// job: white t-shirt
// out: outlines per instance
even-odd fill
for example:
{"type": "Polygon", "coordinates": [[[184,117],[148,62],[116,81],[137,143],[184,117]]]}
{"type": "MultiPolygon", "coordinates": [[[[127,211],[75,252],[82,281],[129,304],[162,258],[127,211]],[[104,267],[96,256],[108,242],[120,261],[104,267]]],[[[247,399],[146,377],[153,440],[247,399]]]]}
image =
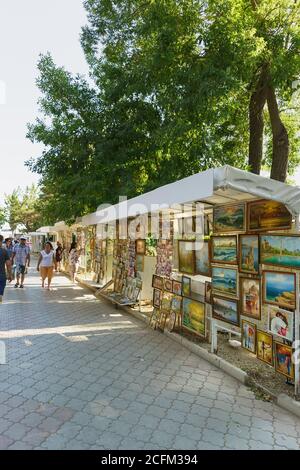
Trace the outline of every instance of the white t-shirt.
{"type": "Polygon", "coordinates": [[[50,253],[46,253],[46,251],[44,250],[42,251],[41,252],[42,260],[40,264],[41,267],[49,267],[53,266],[54,262],[53,258],[54,256],[54,251],[51,250],[50,253]]]}

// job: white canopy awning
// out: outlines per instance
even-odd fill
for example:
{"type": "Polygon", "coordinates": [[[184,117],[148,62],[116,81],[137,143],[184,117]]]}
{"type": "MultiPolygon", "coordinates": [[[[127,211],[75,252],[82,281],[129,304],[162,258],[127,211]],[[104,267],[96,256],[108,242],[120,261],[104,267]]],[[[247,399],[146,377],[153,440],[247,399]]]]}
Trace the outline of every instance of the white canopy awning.
{"type": "Polygon", "coordinates": [[[173,208],[177,205],[187,204],[197,201],[212,205],[231,203],[261,198],[275,200],[285,204],[293,215],[300,214],[300,187],[291,186],[262,176],[257,175],[225,165],[226,166],[201,172],[161,187],[137,197],[123,201],[118,204],[105,207],[99,206],[96,212],[83,217],[81,222],[84,226],[110,223],[120,219],[129,218],[165,209],[173,208]]]}
{"type": "Polygon", "coordinates": [[[41,234],[56,233],[57,230],[56,230],[54,226],[46,226],[42,227],[38,229],[37,228],[37,232],[41,234]]]}

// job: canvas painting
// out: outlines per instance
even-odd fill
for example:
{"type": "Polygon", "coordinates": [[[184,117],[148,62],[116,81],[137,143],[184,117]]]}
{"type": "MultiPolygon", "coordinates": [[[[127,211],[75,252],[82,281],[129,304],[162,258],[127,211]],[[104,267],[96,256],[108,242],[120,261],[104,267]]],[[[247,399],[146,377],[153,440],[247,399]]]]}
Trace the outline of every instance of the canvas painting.
{"type": "Polygon", "coordinates": [[[272,335],[260,330],[257,330],[257,358],[264,362],[268,363],[269,365],[273,365],[273,339],[272,335]]]}
{"type": "Polygon", "coordinates": [[[279,373],[285,376],[290,379],[294,379],[295,372],[294,368],[293,357],[293,351],[291,347],[275,341],[275,370],[279,373]]]}
{"type": "Polygon", "coordinates": [[[182,278],[182,295],[186,297],[190,297],[191,295],[191,278],[184,276],[182,278]]]}
{"type": "Polygon", "coordinates": [[[187,298],[183,298],[182,326],[189,330],[193,331],[193,332],[202,336],[205,336],[206,332],[206,321],[205,308],[205,304],[201,302],[187,298]]]}
{"type": "Polygon", "coordinates": [[[205,302],[209,304],[213,303],[212,302],[212,283],[207,281],[205,283],[205,302]]]}
{"type": "Polygon", "coordinates": [[[177,295],[182,295],[182,283],[179,281],[177,281],[173,280],[173,293],[177,295]]]}
{"type": "Polygon", "coordinates": [[[254,354],[256,353],[256,325],[247,321],[243,320],[242,321],[242,346],[243,348],[248,350],[254,354]]]}
{"type": "Polygon", "coordinates": [[[264,264],[274,265],[296,269],[300,269],[300,236],[274,235],[261,235],[260,242],[261,263],[264,264]]]}
{"type": "Polygon", "coordinates": [[[240,262],[239,263],[240,271],[246,273],[255,274],[259,273],[259,235],[239,235],[239,258],[240,262]]]}
{"type": "Polygon", "coordinates": [[[295,309],[296,303],[296,289],[295,274],[293,273],[282,272],[264,271],[263,274],[263,295],[264,293],[263,300],[265,303],[277,305],[284,308],[291,309],[295,309]]]}
{"type": "Polygon", "coordinates": [[[171,308],[171,304],[173,295],[168,292],[163,292],[162,297],[161,306],[161,310],[164,312],[170,312],[171,308]]]}
{"type": "Polygon", "coordinates": [[[196,250],[195,251],[196,273],[197,274],[202,274],[202,275],[210,277],[211,275],[210,255],[209,250],[210,252],[210,246],[209,242],[205,241],[197,241],[195,245],[196,250]]]}
{"type": "Polygon", "coordinates": [[[269,330],[272,334],[292,342],[294,338],[294,312],[287,311],[285,310],[269,306],[269,330]]]}
{"type": "Polygon", "coordinates": [[[238,293],[237,288],[237,284],[238,276],[237,269],[233,268],[218,267],[214,266],[212,269],[212,289],[213,293],[216,293],[232,297],[237,297],[238,293]]]}
{"type": "Polygon", "coordinates": [[[176,313],[179,314],[181,313],[182,299],[182,297],[177,295],[175,295],[172,297],[171,304],[171,311],[176,313]]]}
{"type": "Polygon", "coordinates": [[[241,277],[240,280],[240,293],[241,311],[242,315],[245,315],[254,319],[260,320],[261,316],[261,300],[260,283],[260,279],[251,278],[247,278],[241,277]]]}
{"type": "Polygon", "coordinates": [[[146,249],[146,244],[145,240],[141,239],[137,239],[139,240],[136,240],[136,254],[139,255],[145,255],[146,249]]]}
{"type": "Polygon", "coordinates": [[[163,277],[155,275],[153,275],[152,282],[152,286],[153,288],[163,290],[163,285],[164,287],[163,281],[163,277]]]}
{"type": "Polygon", "coordinates": [[[179,239],[178,244],[179,269],[180,272],[189,274],[193,275],[195,271],[195,241],[190,241],[180,240],[179,239]]]}
{"type": "Polygon", "coordinates": [[[238,259],[237,258],[237,236],[215,236],[211,238],[212,242],[212,262],[215,263],[233,264],[237,264],[238,259]]]}
{"type": "Polygon", "coordinates": [[[164,290],[168,292],[172,292],[173,290],[173,283],[171,279],[165,278],[164,281],[164,290]]]}
{"type": "Polygon", "coordinates": [[[213,317],[220,320],[239,326],[239,321],[238,304],[237,300],[234,300],[217,297],[213,297],[213,317]]]}
{"type": "Polygon", "coordinates": [[[144,255],[138,255],[137,254],[135,263],[136,271],[141,272],[143,272],[144,268],[144,255]]]}
{"type": "Polygon", "coordinates": [[[157,308],[160,308],[161,304],[162,295],[162,291],[157,289],[154,289],[153,294],[153,306],[157,308]]]}
{"type": "Polygon", "coordinates": [[[242,202],[241,204],[234,204],[214,207],[213,214],[213,229],[214,233],[238,232],[245,231],[245,227],[246,223],[245,218],[245,206],[242,202]]]}
{"type": "Polygon", "coordinates": [[[286,229],[290,229],[292,222],[292,218],[291,214],[285,206],[285,205],[276,201],[270,200],[258,200],[260,201],[248,202],[248,231],[264,231],[286,229]]]}

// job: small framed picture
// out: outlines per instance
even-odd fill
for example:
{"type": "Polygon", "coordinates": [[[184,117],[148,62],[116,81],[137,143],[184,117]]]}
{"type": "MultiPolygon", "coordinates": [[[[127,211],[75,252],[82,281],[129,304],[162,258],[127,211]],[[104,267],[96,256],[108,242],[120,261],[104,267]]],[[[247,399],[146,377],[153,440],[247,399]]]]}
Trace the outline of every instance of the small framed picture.
{"type": "Polygon", "coordinates": [[[161,306],[162,295],[162,291],[158,289],[154,289],[153,294],[153,306],[159,309],[161,306]]]}
{"type": "Polygon", "coordinates": [[[247,350],[254,354],[256,353],[256,325],[253,323],[249,322],[245,320],[242,320],[242,347],[247,350]]]}
{"type": "Polygon", "coordinates": [[[186,276],[183,276],[182,279],[182,295],[185,297],[190,297],[191,295],[191,278],[186,276]]]}
{"type": "Polygon", "coordinates": [[[171,279],[165,278],[164,279],[164,290],[171,293],[173,292],[173,281],[171,279]]]}
{"type": "Polygon", "coordinates": [[[173,281],[173,293],[180,296],[182,295],[182,282],[174,280],[173,281]]]}
{"type": "Polygon", "coordinates": [[[212,236],[211,241],[212,263],[227,264],[237,264],[238,260],[237,239],[237,235],[229,235],[227,236],[212,236]]]}
{"type": "Polygon", "coordinates": [[[157,275],[153,275],[152,282],[152,287],[156,289],[163,290],[164,284],[163,277],[157,275]]]}
{"type": "Polygon", "coordinates": [[[136,254],[139,255],[145,255],[146,249],[146,244],[145,240],[141,239],[137,239],[139,240],[136,240],[136,254]]]}
{"type": "Polygon", "coordinates": [[[270,365],[273,366],[273,336],[270,334],[260,330],[257,330],[257,358],[262,361],[265,362],[270,365]]]}
{"type": "Polygon", "coordinates": [[[294,379],[295,371],[293,360],[293,349],[289,346],[276,341],[275,342],[275,370],[279,373],[290,379],[294,379]]]}
{"type": "Polygon", "coordinates": [[[288,341],[293,342],[294,338],[294,312],[281,309],[277,307],[269,306],[269,314],[268,318],[269,322],[269,329],[270,333],[288,341]]]}

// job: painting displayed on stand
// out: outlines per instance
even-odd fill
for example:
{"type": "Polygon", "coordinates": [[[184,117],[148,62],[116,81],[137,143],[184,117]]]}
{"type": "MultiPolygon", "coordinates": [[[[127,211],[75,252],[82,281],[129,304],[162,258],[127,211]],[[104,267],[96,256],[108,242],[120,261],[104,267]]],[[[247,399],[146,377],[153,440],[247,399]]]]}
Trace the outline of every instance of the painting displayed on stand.
{"type": "Polygon", "coordinates": [[[294,368],[293,357],[293,349],[289,346],[275,341],[275,371],[285,376],[289,379],[294,379],[295,372],[294,368]]]}
{"type": "Polygon", "coordinates": [[[222,321],[234,324],[234,325],[239,326],[239,319],[238,304],[237,300],[233,300],[213,296],[213,317],[222,321]]]}
{"type": "Polygon", "coordinates": [[[160,308],[161,304],[162,295],[162,291],[157,289],[154,289],[153,294],[153,306],[157,308],[160,308]]]}
{"type": "Polygon", "coordinates": [[[171,279],[165,278],[164,281],[164,290],[168,292],[172,292],[173,290],[173,281],[171,279]]]}
{"type": "Polygon", "coordinates": [[[174,295],[171,300],[171,308],[170,306],[171,311],[177,313],[175,314],[179,314],[181,313],[182,301],[182,297],[180,296],[174,295]]]}
{"type": "Polygon", "coordinates": [[[227,268],[219,266],[212,266],[212,290],[214,294],[220,294],[226,296],[233,297],[237,297],[238,293],[237,288],[237,283],[238,273],[237,269],[233,268],[227,268]]]}
{"type": "Polygon", "coordinates": [[[152,286],[153,288],[163,290],[164,282],[163,277],[157,275],[153,275],[152,282],[152,286]]]}
{"type": "Polygon", "coordinates": [[[246,227],[245,212],[245,205],[242,203],[236,204],[215,206],[213,210],[213,231],[216,235],[218,233],[235,232],[241,232],[245,231],[246,227]]]}
{"type": "Polygon", "coordinates": [[[283,272],[267,271],[263,271],[263,301],[268,304],[272,304],[281,307],[294,310],[296,305],[296,277],[294,273],[283,272]]]}
{"type": "Polygon", "coordinates": [[[182,317],[182,326],[187,329],[192,331],[197,334],[205,337],[206,333],[206,323],[205,304],[192,299],[187,298],[183,298],[182,317]]]}
{"type": "Polygon", "coordinates": [[[252,278],[240,277],[240,298],[241,314],[252,318],[260,321],[261,315],[261,302],[260,283],[260,279],[256,278],[252,278]]]}
{"type": "Polygon", "coordinates": [[[183,276],[182,279],[182,295],[186,297],[190,297],[191,295],[191,278],[186,276],[183,276]]]}
{"type": "Polygon", "coordinates": [[[182,283],[179,281],[173,280],[173,293],[177,295],[182,295],[182,283]]]}
{"type": "Polygon", "coordinates": [[[239,265],[240,271],[244,273],[255,274],[259,273],[259,235],[243,235],[243,234],[239,236],[239,265]]]}
{"type": "Polygon", "coordinates": [[[203,275],[209,277],[211,276],[210,253],[210,243],[206,241],[202,240],[204,241],[199,241],[195,242],[195,273],[203,275]]]}
{"type": "Polygon", "coordinates": [[[260,243],[261,263],[264,264],[274,265],[296,269],[300,269],[300,236],[296,235],[295,236],[279,235],[261,235],[260,239],[260,243]]]}
{"type": "Polygon", "coordinates": [[[268,317],[269,325],[269,330],[272,334],[292,342],[294,339],[294,312],[288,311],[274,307],[269,306],[269,313],[268,317]]]}
{"type": "Polygon", "coordinates": [[[260,330],[257,330],[257,358],[262,361],[265,362],[270,365],[273,365],[273,339],[272,335],[260,330]]]}
{"type": "Polygon", "coordinates": [[[166,312],[164,313],[169,313],[171,309],[171,305],[173,294],[171,294],[168,292],[163,292],[162,296],[161,305],[161,311],[166,312]]]}
{"type": "Polygon", "coordinates": [[[242,347],[247,350],[253,353],[254,355],[256,352],[256,325],[245,320],[242,320],[242,347]]]}
{"type": "Polygon", "coordinates": [[[236,234],[231,236],[215,236],[211,237],[212,257],[211,263],[237,264],[238,259],[237,258],[237,238],[236,234]]]}
{"type": "Polygon", "coordinates": [[[193,241],[179,240],[178,243],[178,250],[179,266],[179,270],[180,272],[189,274],[193,275],[195,272],[195,242],[193,241]]]}
{"type": "Polygon", "coordinates": [[[292,224],[292,218],[291,214],[285,206],[285,205],[276,201],[272,200],[259,200],[259,201],[248,202],[247,226],[249,231],[265,231],[285,229],[290,229],[292,224]]]}

